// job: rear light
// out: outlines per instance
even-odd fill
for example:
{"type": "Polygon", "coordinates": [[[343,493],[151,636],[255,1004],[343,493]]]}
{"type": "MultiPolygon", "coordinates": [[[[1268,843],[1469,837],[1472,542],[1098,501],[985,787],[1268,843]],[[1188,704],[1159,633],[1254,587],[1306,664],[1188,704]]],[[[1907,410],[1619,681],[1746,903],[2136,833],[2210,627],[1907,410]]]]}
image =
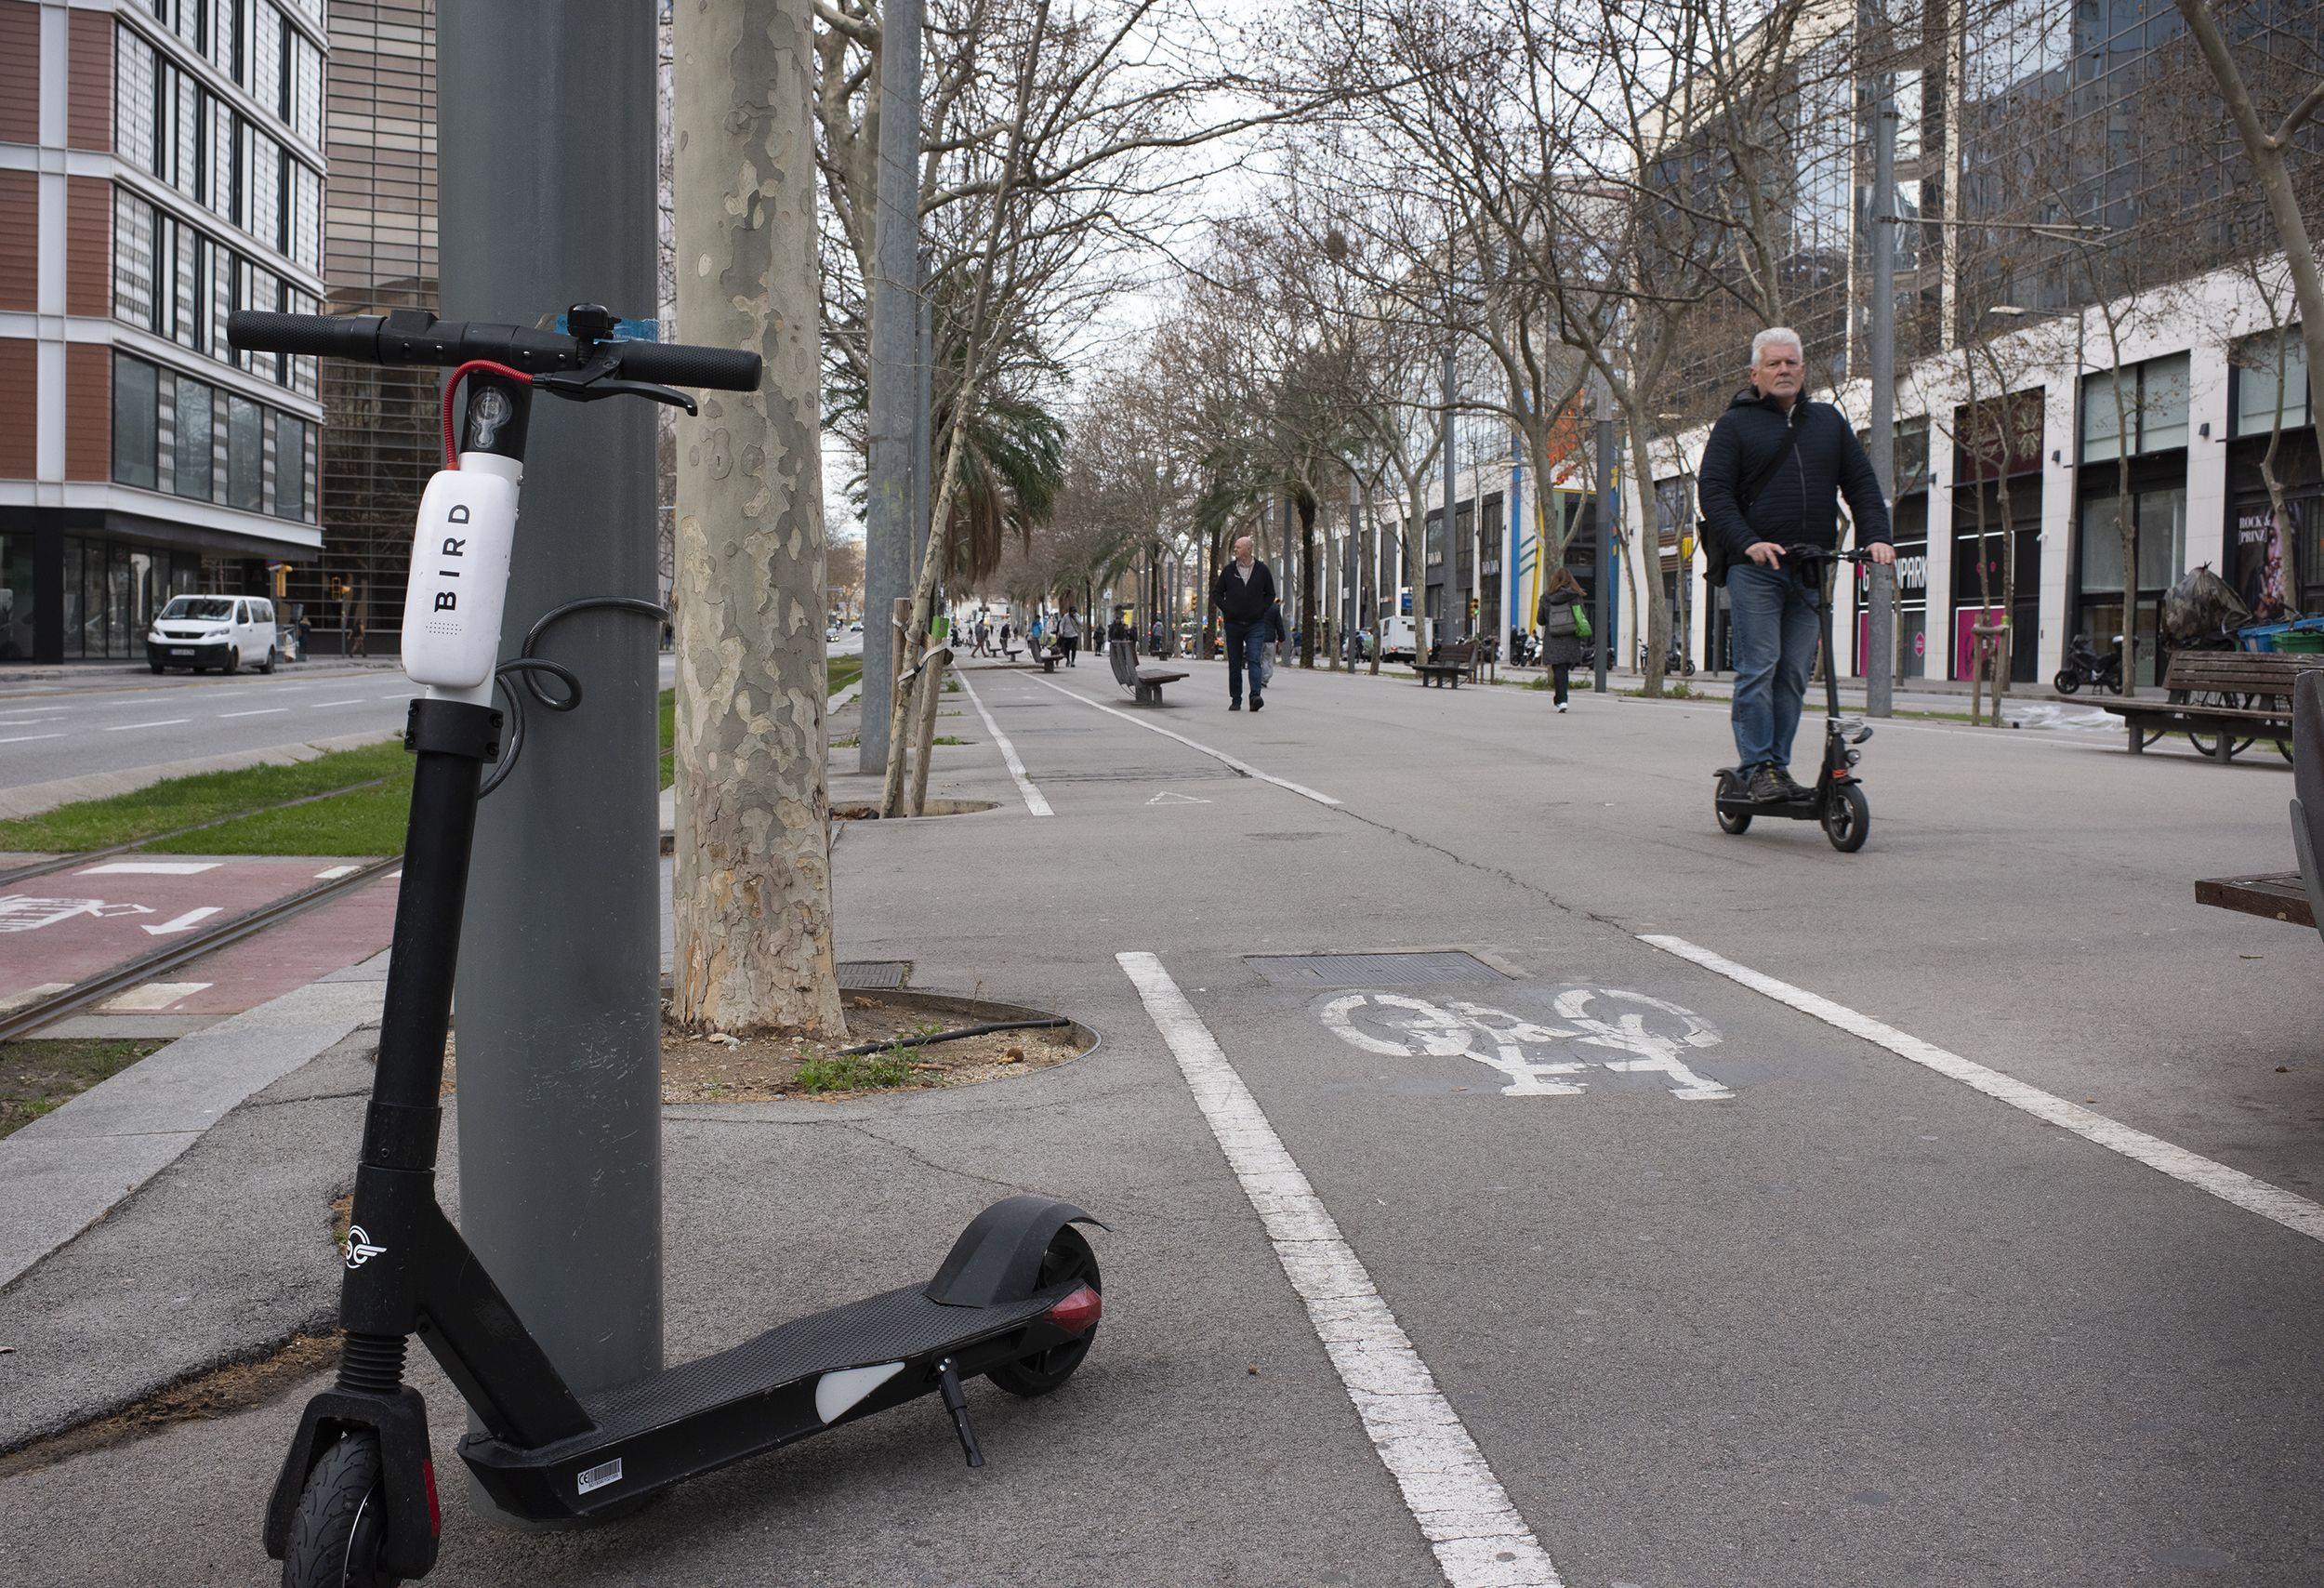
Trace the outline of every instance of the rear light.
{"type": "Polygon", "coordinates": [[[429,1513],[431,1537],[441,1537],[441,1517],[437,1489],[433,1472],[432,1459],[423,1461],[423,1476],[429,1513]]]}
{"type": "Polygon", "coordinates": [[[1069,1334],[1078,1335],[1096,1326],[1102,1317],[1103,1303],[1099,1291],[1085,1283],[1053,1305],[1045,1316],[1050,1323],[1069,1334]]]}

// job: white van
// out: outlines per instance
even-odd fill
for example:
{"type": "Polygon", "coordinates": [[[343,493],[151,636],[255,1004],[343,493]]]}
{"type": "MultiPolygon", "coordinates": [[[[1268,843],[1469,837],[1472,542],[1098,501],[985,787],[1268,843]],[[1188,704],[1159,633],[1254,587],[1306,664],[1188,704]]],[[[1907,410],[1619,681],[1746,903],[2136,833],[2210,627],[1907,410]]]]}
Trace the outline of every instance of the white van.
{"type": "Polygon", "coordinates": [[[183,667],[201,673],[214,667],[231,674],[247,663],[265,674],[274,672],[278,657],[276,619],[271,602],[264,598],[218,595],[182,595],[173,598],[156,616],[146,639],[150,669],[157,674],[171,667],[183,667]]]}

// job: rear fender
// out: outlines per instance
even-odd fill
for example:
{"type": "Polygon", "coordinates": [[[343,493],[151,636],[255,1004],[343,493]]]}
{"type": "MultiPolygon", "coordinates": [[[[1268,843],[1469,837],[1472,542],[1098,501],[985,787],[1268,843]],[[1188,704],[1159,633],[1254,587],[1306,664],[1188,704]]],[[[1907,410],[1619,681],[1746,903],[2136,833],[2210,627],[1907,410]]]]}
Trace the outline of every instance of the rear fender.
{"type": "Polygon", "coordinates": [[[1069,1223],[1108,1227],[1074,1205],[1037,1195],[1021,1195],[990,1205],[966,1227],[923,1293],[939,1304],[970,1307],[988,1306],[1025,1299],[1037,1289],[1041,1258],[1057,1232],[1069,1223]]]}

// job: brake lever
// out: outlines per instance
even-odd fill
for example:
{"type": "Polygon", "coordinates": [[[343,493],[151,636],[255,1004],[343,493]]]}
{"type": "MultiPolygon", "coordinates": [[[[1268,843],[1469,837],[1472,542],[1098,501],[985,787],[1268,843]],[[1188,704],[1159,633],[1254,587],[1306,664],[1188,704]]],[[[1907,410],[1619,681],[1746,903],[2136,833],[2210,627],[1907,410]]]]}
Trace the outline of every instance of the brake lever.
{"type": "Polygon", "coordinates": [[[632,395],[683,408],[690,417],[699,415],[696,400],[681,390],[655,384],[618,377],[620,364],[617,352],[602,352],[580,371],[545,373],[533,377],[534,387],[576,402],[591,402],[609,397],[632,395]]]}

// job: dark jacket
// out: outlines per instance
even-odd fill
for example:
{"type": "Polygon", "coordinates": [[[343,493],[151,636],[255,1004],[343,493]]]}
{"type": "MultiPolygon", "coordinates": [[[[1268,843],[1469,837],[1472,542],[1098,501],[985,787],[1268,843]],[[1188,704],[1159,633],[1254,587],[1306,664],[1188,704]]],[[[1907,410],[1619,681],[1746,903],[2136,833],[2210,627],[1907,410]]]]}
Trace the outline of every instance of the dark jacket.
{"type": "Polygon", "coordinates": [[[1763,540],[1782,546],[1802,543],[1833,549],[1837,544],[1837,496],[1846,495],[1859,548],[1892,539],[1888,515],[1866,452],[1841,411],[1828,404],[1797,399],[1789,417],[1778,404],[1747,386],[1715,425],[1705,446],[1698,472],[1700,512],[1711,533],[1720,536],[1731,562],[1742,563],[1750,545],[1763,540]],[[1795,455],[1781,465],[1746,509],[1739,497],[1786,446],[1787,422],[1800,426],[1795,455]]]}
{"type": "Polygon", "coordinates": [[[1232,561],[1221,569],[1211,591],[1212,602],[1229,623],[1254,623],[1266,616],[1277,600],[1271,569],[1263,560],[1255,559],[1248,581],[1236,572],[1232,561]]]}
{"type": "Polygon", "coordinates": [[[1562,587],[1545,594],[1537,606],[1537,622],[1542,631],[1542,665],[1547,666],[1578,666],[1586,659],[1586,643],[1576,634],[1556,635],[1550,631],[1550,620],[1554,611],[1578,605],[1583,599],[1575,589],[1562,587]]]}

